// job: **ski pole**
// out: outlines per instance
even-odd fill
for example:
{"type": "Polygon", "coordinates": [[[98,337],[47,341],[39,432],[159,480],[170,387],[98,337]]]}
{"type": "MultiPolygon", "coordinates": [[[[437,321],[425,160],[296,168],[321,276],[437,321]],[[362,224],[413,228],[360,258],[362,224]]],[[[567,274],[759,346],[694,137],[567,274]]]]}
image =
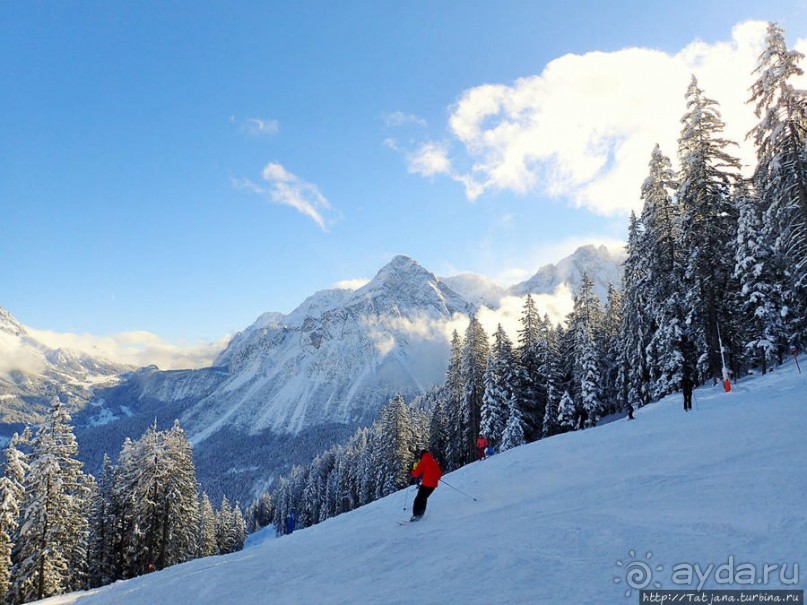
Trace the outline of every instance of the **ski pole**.
{"type": "Polygon", "coordinates": [[[447,482],[441,478],[440,481],[441,482],[447,486],[455,490],[476,502],[478,501],[477,498],[476,498],[465,492],[455,487],[447,482]]]}
{"type": "Polygon", "coordinates": [[[409,485],[407,485],[404,491],[404,505],[402,510],[406,510],[407,509],[408,497],[409,485]]]}

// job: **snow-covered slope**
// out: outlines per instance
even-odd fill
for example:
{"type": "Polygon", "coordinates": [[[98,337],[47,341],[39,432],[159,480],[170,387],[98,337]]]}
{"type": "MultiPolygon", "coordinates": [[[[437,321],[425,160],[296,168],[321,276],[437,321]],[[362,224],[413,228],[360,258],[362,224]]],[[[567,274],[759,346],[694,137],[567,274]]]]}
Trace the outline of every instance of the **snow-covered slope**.
{"type": "Polygon", "coordinates": [[[561,435],[497,455],[450,474],[432,496],[423,522],[400,527],[396,522],[407,517],[413,494],[402,492],[287,537],[272,539],[269,529],[252,537],[243,552],[203,559],[100,589],[51,599],[45,603],[89,605],[151,605],[155,603],[231,604],[323,604],[568,603],[600,605],[638,602],[638,586],[690,589],[699,587],[694,565],[706,574],[702,588],[805,588],[807,525],[803,504],[807,494],[805,389],[807,378],[790,365],[771,375],[743,380],[728,394],[718,387],[697,389],[693,412],[683,413],[680,398],[674,395],[638,411],[634,421],[620,420],[590,430],[561,435]],[[739,565],[752,565],[762,580],[765,565],[776,565],[765,585],[739,585],[749,577],[738,573],[739,565]],[[690,584],[684,584],[686,565],[692,571],[690,584]],[[477,497],[476,503],[453,487],[477,497]]]}

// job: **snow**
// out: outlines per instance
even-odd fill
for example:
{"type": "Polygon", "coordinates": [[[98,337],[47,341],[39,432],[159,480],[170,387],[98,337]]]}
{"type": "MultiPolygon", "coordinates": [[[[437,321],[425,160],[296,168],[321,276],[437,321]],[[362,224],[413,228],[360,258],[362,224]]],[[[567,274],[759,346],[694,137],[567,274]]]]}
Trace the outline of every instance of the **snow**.
{"type": "Polygon", "coordinates": [[[502,453],[449,474],[431,497],[423,522],[399,527],[397,522],[408,517],[413,491],[396,494],[308,529],[275,540],[270,529],[251,536],[243,552],[199,560],[96,590],[48,599],[44,603],[77,605],[184,603],[199,605],[282,603],[538,603],[616,604],[638,602],[637,591],[626,584],[628,567],[649,561],[653,583],[666,588],[696,588],[697,575],[690,586],[674,582],[673,567],[686,564],[710,571],[703,588],[743,588],[718,584],[714,570],[727,564],[787,564],[785,579],[797,577],[797,586],[781,583],[776,572],[764,588],[804,588],[807,478],[803,468],[807,455],[804,376],[791,363],[770,376],[747,378],[725,394],[721,385],[696,390],[694,411],[683,413],[680,396],[672,396],[637,411],[635,421],[620,420],[589,430],[561,435],[502,453]],[[476,502],[453,487],[477,497],[476,502]]]}

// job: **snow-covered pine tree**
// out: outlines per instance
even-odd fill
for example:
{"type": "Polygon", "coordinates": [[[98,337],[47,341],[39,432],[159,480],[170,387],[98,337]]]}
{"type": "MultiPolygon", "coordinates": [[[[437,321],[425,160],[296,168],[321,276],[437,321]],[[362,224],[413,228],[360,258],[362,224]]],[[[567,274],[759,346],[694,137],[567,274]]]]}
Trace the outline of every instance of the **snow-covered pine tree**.
{"type": "Polygon", "coordinates": [[[120,453],[112,493],[117,537],[114,547],[117,577],[128,578],[186,561],[196,556],[199,518],[199,495],[190,445],[177,421],[169,431],[158,431],[155,421],[137,442],[126,439],[120,453]]]}
{"type": "Polygon", "coordinates": [[[26,432],[22,438],[16,432],[12,437],[5,451],[5,468],[4,473],[0,480],[0,602],[6,602],[10,593],[12,578],[12,553],[19,527],[19,515],[25,492],[24,482],[28,467],[26,456],[17,446],[21,443],[27,443],[30,438],[30,433],[26,432]]]}
{"type": "Polygon", "coordinates": [[[602,407],[600,396],[602,381],[600,373],[599,353],[596,341],[591,335],[584,332],[580,344],[578,365],[580,374],[579,382],[580,388],[580,403],[584,413],[583,429],[597,425],[602,413],[602,407]]]}
{"type": "Polygon", "coordinates": [[[203,557],[213,555],[219,553],[217,538],[217,520],[215,512],[211,502],[206,492],[203,492],[200,504],[199,529],[198,542],[199,552],[199,556],[203,557]]]}
{"type": "Polygon", "coordinates": [[[546,332],[547,326],[543,324],[531,294],[527,293],[520,321],[521,325],[518,332],[518,360],[523,371],[521,383],[518,387],[518,396],[525,426],[526,437],[531,442],[541,437],[542,424],[547,398],[546,382],[543,367],[546,361],[546,332]]]}
{"type": "Polygon", "coordinates": [[[348,444],[345,452],[342,473],[340,478],[341,512],[352,510],[361,505],[362,468],[361,464],[368,441],[368,431],[366,427],[358,429],[348,444]]]}
{"type": "Polygon", "coordinates": [[[571,431],[577,429],[577,424],[578,415],[576,407],[572,397],[568,391],[564,391],[560,401],[559,408],[558,422],[561,430],[564,432],[571,431]]]}
{"type": "Polygon", "coordinates": [[[518,387],[512,383],[516,361],[509,338],[499,323],[493,339],[493,345],[490,350],[484,377],[485,388],[481,411],[480,432],[484,434],[488,441],[497,445],[501,443],[510,408],[518,387]]]}
{"type": "Polygon", "coordinates": [[[231,534],[233,509],[226,495],[223,496],[221,504],[216,516],[216,538],[219,554],[225,554],[235,552],[235,537],[231,534]]]}
{"type": "Polygon", "coordinates": [[[647,305],[645,311],[649,319],[649,339],[645,347],[646,361],[650,380],[649,391],[652,398],[656,399],[675,391],[680,387],[682,367],[681,342],[685,314],[682,302],[684,268],[684,258],[681,252],[681,210],[672,195],[678,186],[670,161],[656,145],[651,156],[648,176],[643,183],[641,196],[644,202],[641,220],[643,230],[637,244],[644,268],[644,279],[641,285],[647,305]]]}
{"type": "Polygon", "coordinates": [[[613,413],[624,408],[626,403],[619,387],[619,375],[621,355],[623,349],[621,339],[621,315],[622,309],[621,292],[611,284],[609,284],[608,295],[602,325],[600,346],[602,350],[600,374],[602,378],[602,402],[605,413],[613,413]]]}
{"type": "Polygon", "coordinates": [[[409,477],[409,467],[414,457],[415,437],[409,418],[407,407],[402,396],[398,394],[392,398],[382,410],[377,429],[379,433],[378,446],[376,450],[376,463],[375,470],[377,474],[376,499],[386,496],[408,485],[409,477]]]}
{"type": "Polygon", "coordinates": [[[428,449],[441,460],[444,458],[449,448],[449,433],[447,416],[445,412],[444,402],[445,400],[445,388],[439,390],[436,396],[436,400],[430,420],[428,449]]]}
{"type": "Polygon", "coordinates": [[[331,448],[318,456],[311,462],[307,476],[306,485],[303,491],[303,504],[302,509],[310,519],[312,523],[319,523],[332,516],[332,503],[329,498],[328,489],[328,480],[336,465],[337,448],[331,448]]]}
{"type": "Polygon", "coordinates": [[[601,415],[600,404],[600,396],[602,381],[599,372],[601,353],[598,346],[597,334],[601,331],[603,314],[600,302],[593,290],[593,281],[584,273],[580,289],[574,300],[574,308],[569,317],[568,323],[573,345],[572,354],[573,399],[578,403],[578,412],[585,416],[582,424],[587,427],[595,425],[601,415]]]}
{"type": "Polygon", "coordinates": [[[446,374],[444,404],[444,410],[447,421],[446,427],[447,437],[446,448],[443,453],[446,472],[455,470],[464,464],[465,450],[463,436],[466,432],[465,419],[462,408],[463,388],[462,367],[463,349],[464,343],[459,333],[455,330],[452,336],[450,355],[446,374]]]}
{"type": "Polygon", "coordinates": [[[170,430],[165,433],[164,438],[165,455],[168,462],[168,475],[163,493],[162,510],[163,520],[161,546],[156,561],[158,569],[164,568],[190,560],[197,556],[197,541],[199,518],[199,484],[196,478],[192,450],[184,431],[177,420],[170,430]]]}
{"type": "Polygon", "coordinates": [[[743,312],[743,341],[746,349],[765,375],[770,364],[775,363],[777,355],[782,348],[785,331],[780,311],[783,307],[781,287],[783,282],[781,274],[777,275],[772,246],[773,240],[764,225],[761,203],[750,188],[745,183],[738,190],[739,224],[735,268],[735,276],[741,287],[741,297],[743,312]]]}
{"type": "Polygon", "coordinates": [[[465,451],[463,462],[468,463],[476,460],[476,439],[480,432],[481,408],[485,389],[484,382],[484,376],[489,350],[488,338],[475,313],[471,318],[465,335],[462,353],[461,367],[462,393],[461,405],[463,424],[462,444],[465,451]]]}
{"type": "Polygon", "coordinates": [[[737,210],[733,203],[732,188],[738,177],[739,161],[725,150],[734,143],[721,137],[724,128],[717,102],[706,97],[694,75],[686,93],[687,111],[682,119],[683,125],[678,143],[680,164],[678,196],[681,210],[682,253],[687,262],[684,277],[686,321],[691,325],[696,345],[700,353],[700,368],[716,381],[722,379],[721,339],[729,368],[733,363],[733,354],[738,348],[738,335],[731,332],[729,319],[736,310],[729,305],[735,299],[727,294],[733,289],[738,289],[733,279],[737,224],[737,210]]]}
{"type": "Polygon", "coordinates": [[[776,23],[769,23],[765,47],[753,72],[759,76],[752,86],[749,102],[754,104],[755,115],[761,120],[749,133],[756,145],[758,162],[754,176],[754,182],[764,210],[765,228],[771,235],[776,256],[770,260],[768,270],[781,270],[785,277],[783,306],[780,310],[787,333],[776,342],[781,351],[787,344],[786,339],[803,345],[807,324],[807,92],[794,86],[794,79],[804,74],[799,64],[804,57],[797,51],[788,49],[782,29],[776,23]]]}
{"type": "Polygon", "coordinates": [[[247,529],[248,533],[253,533],[271,524],[273,513],[273,505],[271,497],[268,492],[263,492],[259,497],[247,510],[245,514],[247,525],[247,529]]]}
{"type": "Polygon", "coordinates": [[[628,403],[636,407],[642,406],[650,401],[648,387],[650,379],[650,371],[646,353],[647,347],[653,334],[652,325],[653,319],[649,311],[647,284],[648,266],[642,245],[643,228],[639,219],[631,212],[628,232],[627,255],[624,265],[622,287],[622,323],[621,332],[622,348],[620,383],[628,403]]]}
{"type": "Polygon", "coordinates": [[[30,466],[25,479],[25,496],[21,509],[20,528],[13,570],[12,602],[19,603],[39,599],[84,587],[86,580],[86,560],[88,527],[85,513],[88,503],[88,481],[77,458],[78,448],[67,411],[55,396],[48,418],[31,443],[30,466]]]}
{"type": "Polygon", "coordinates": [[[516,400],[512,398],[508,400],[508,414],[506,424],[504,428],[500,448],[502,452],[524,444],[526,440],[524,432],[524,424],[518,404],[516,400]]]}
{"type": "Polygon", "coordinates": [[[553,328],[547,315],[545,315],[543,323],[547,326],[547,355],[542,371],[546,379],[547,393],[547,404],[542,425],[542,437],[548,437],[561,432],[559,421],[559,405],[562,394],[561,383],[561,357],[559,351],[559,334],[557,329],[553,328]]]}
{"type": "Polygon", "coordinates": [[[235,550],[239,551],[243,549],[247,534],[246,527],[246,522],[239,502],[236,501],[231,518],[231,530],[234,541],[235,550]]]}
{"type": "Polygon", "coordinates": [[[90,531],[90,558],[89,581],[90,586],[95,587],[106,585],[115,580],[113,551],[114,547],[113,536],[115,529],[114,515],[112,511],[114,475],[114,469],[110,457],[105,454],[103,458],[102,471],[93,494],[91,510],[89,519],[90,531]]]}

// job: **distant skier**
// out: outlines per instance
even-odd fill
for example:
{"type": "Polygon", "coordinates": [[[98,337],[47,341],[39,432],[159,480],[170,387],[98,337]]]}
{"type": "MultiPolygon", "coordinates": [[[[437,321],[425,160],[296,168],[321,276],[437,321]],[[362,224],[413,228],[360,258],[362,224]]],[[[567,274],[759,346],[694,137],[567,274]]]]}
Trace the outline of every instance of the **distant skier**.
{"type": "Polygon", "coordinates": [[[485,450],[485,456],[486,458],[491,456],[494,455],[495,451],[493,446],[489,444],[485,450]]]}
{"type": "Polygon", "coordinates": [[[484,435],[480,433],[476,443],[476,445],[479,461],[485,457],[485,451],[489,444],[487,440],[484,435]]]}
{"type": "Polygon", "coordinates": [[[633,414],[634,412],[634,408],[632,404],[628,402],[627,407],[627,420],[631,420],[635,419],[633,414]]]}
{"type": "Polygon", "coordinates": [[[685,368],[681,383],[683,395],[684,412],[691,411],[692,407],[693,386],[693,382],[687,369],[685,368]]]}
{"type": "Polygon", "coordinates": [[[295,528],[297,520],[295,512],[292,509],[287,517],[286,522],[286,534],[292,534],[295,528]]]}
{"type": "Polygon", "coordinates": [[[437,487],[442,475],[442,471],[438,463],[429,451],[424,449],[420,453],[419,459],[412,469],[411,473],[414,478],[419,480],[419,487],[418,492],[414,500],[411,521],[416,521],[420,519],[425,512],[428,498],[437,487]]]}

